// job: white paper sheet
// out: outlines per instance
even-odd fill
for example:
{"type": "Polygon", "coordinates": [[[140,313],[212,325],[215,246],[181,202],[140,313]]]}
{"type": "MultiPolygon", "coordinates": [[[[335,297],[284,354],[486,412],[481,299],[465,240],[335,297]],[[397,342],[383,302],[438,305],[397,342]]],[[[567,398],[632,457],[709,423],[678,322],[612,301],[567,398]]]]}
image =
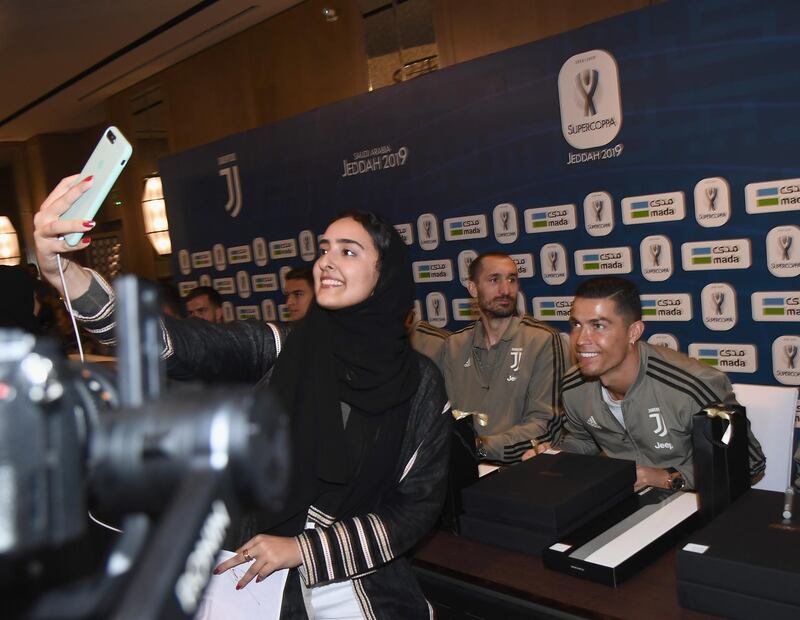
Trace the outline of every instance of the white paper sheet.
{"type": "MultiPolygon", "coordinates": [[[[258,583],[253,580],[241,590],[236,590],[236,585],[249,567],[249,562],[233,568],[220,575],[212,575],[205,593],[195,616],[195,620],[251,620],[256,618],[260,620],[279,620],[283,592],[289,569],[278,570],[266,579],[258,583]]],[[[218,555],[216,565],[235,555],[229,551],[223,550],[218,555]]]]}

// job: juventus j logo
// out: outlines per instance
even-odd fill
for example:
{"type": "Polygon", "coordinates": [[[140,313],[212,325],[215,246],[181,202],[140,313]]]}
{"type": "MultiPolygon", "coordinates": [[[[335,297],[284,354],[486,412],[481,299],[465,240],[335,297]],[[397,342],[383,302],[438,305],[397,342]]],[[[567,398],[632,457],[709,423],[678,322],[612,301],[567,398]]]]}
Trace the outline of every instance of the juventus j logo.
{"type": "Polygon", "coordinates": [[[788,345],[788,344],[784,346],[784,352],[786,356],[787,363],[788,369],[795,369],[795,361],[797,356],[798,350],[797,345],[788,345]]]}
{"type": "Polygon", "coordinates": [[[654,267],[660,267],[660,257],[662,249],[661,244],[655,243],[649,246],[650,251],[653,262],[654,267]]]}
{"type": "Polygon", "coordinates": [[[723,306],[725,299],[725,293],[717,291],[712,294],[712,300],[715,305],[715,310],[717,317],[723,314],[722,306],[723,306]]]}
{"type": "Polygon", "coordinates": [[[510,370],[514,372],[518,371],[520,366],[523,349],[515,347],[511,349],[512,362],[510,366],[510,370]]]}
{"type": "Polygon", "coordinates": [[[663,416],[659,413],[651,413],[648,417],[654,418],[656,422],[656,427],[653,433],[660,437],[665,437],[668,431],[663,421],[663,416]]]}
{"type": "Polygon", "coordinates": [[[432,222],[428,219],[426,219],[423,224],[426,238],[429,239],[431,238],[432,224],[432,222]]]}
{"type": "Polygon", "coordinates": [[[503,210],[501,213],[501,220],[503,228],[504,231],[508,231],[509,216],[510,216],[509,212],[507,210],[503,210]]]}
{"type": "Polygon", "coordinates": [[[548,257],[550,264],[551,271],[556,271],[558,266],[558,262],[559,256],[556,251],[551,251],[548,253],[548,257]]]}
{"type": "Polygon", "coordinates": [[[708,201],[708,207],[711,212],[716,211],[716,201],[718,192],[717,187],[713,186],[705,187],[705,194],[708,201]]]}
{"type": "Polygon", "coordinates": [[[594,101],[594,97],[596,92],[599,80],[599,71],[592,69],[588,69],[578,73],[577,80],[580,92],[584,100],[584,116],[594,116],[597,112],[594,101]]]}
{"type": "Polygon", "coordinates": [[[597,200],[593,202],[593,206],[595,214],[596,222],[602,222],[602,214],[604,207],[604,202],[601,200],[597,200]]]}
{"type": "Polygon", "coordinates": [[[793,238],[789,235],[785,235],[778,238],[779,245],[782,253],[783,260],[790,260],[791,255],[790,250],[793,242],[793,238]]]}
{"type": "Polygon", "coordinates": [[[236,163],[236,154],[231,154],[218,158],[218,165],[221,166],[218,172],[219,176],[225,177],[227,189],[227,201],[224,207],[231,217],[236,218],[240,212],[242,205],[242,197],[239,173],[239,167],[236,163]]]}

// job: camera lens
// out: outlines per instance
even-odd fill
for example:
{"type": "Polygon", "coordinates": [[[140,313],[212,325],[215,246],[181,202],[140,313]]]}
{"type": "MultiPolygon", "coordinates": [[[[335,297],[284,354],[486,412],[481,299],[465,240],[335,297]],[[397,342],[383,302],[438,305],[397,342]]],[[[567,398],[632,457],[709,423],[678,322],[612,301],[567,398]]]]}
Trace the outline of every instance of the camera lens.
{"type": "Polygon", "coordinates": [[[116,137],[114,133],[110,130],[108,130],[106,136],[109,141],[113,144],[116,142],[116,137]]]}

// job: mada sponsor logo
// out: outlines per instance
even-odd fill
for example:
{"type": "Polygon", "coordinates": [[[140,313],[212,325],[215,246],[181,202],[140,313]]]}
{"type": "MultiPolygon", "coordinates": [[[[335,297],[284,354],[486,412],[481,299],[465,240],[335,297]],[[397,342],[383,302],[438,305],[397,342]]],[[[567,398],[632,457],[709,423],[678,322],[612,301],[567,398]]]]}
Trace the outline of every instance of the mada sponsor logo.
{"type": "Polygon", "coordinates": [[[226,194],[226,199],[224,205],[225,211],[233,218],[237,217],[241,211],[243,202],[242,197],[239,169],[236,153],[230,153],[217,158],[218,171],[218,175],[225,180],[226,194]]]}
{"type": "Polygon", "coordinates": [[[278,279],[275,274],[271,273],[265,274],[257,274],[252,276],[253,291],[257,293],[276,291],[278,290],[278,279]]]}
{"type": "Polygon", "coordinates": [[[795,277],[800,275],[800,227],[792,225],[774,227],[766,236],[768,269],[775,277],[795,277]]]}
{"type": "Polygon", "coordinates": [[[777,291],[775,292],[754,292],[751,296],[752,317],[754,321],[771,322],[793,322],[800,321],[800,291],[777,291]]]}
{"type": "Polygon", "coordinates": [[[752,214],[800,210],[800,179],[786,179],[782,180],[747,184],[745,188],[745,200],[746,212],[752,214]]]}
{"type": "Polygon", "coordinates": [[[540,266],[543,281],[549,285],[559,285],[564,283],[567,279],[569,274],[566,249],[561,243],[551,243],[543,246],[540,251],[540,266]]]}
{"type": "Polygon", "coordinates": [[[711,283],[704,287],[701,293],[701,301],[703,322],[708,329],[716,331],[728,331],[736,325],[738,316],[737,312],[736,293],[731,285],[724,283],[711,283]]]}
{"type": "Polygon", "coordinates": [[[181,249],[178,253],[178,259],[179,269],[182,275],[188,275],[191,271],[191,267],[189,251],[185,249],[181,249]]]}
{"type": "Polygon", "coordinates": [[[433,213],[427,213],[419,216],[417,220],[417,228],[419,244],[422,249],[427,250],[433,250],[439,247],[439,238],[438,219],[433,213]]]}
{"type": "Polygon", "coordinates": [[[649,281],[664,281],[670,278],[673,272],[673,264],[672,245],[670,240],[666,236],[660,235],[652,235],[644,238],[640,244],[640,258],[641,270],[643,277],[649,281]]]}
{"type": "Polygon", "coordinates": [[[493,211],[493,221],[494,235],[497,242],[503,244],[507,244],[515,242],[518,237],[518,216],[516,207],[510,203],[505,203],[496,205],[493,211]]]}
{"type": "Polygon", "coordinates": [[[690,321],[692,318],[692,310],[691,295],[684,293],[679,293],[675,294],[641,294],[641,303],[642,319],[645,321],[690,321]]]}
{"type": "Polygon", "coordinates": [[[727,223],[731,216],[730,189],[727,180],[721,177],[704,178],[695,185],[694,192],[695,218],[702,227],[717,227],[727,223]]]}
{"type": "Polygon", "coordinates": [[[623,221],[626,225],[645,224],[681,220],[685,218],[685,201],[683,192],[671,192],[657,194],[628,197],[621,199],[623,221]]]}
{"type": "Polygon", "coordinates": [[[261,302],[261,309],[262,317],[264,321],[272,322],[276,321],[276,310],[275,301],[268,299],[266,299],[261,302]]]}
{"type": "Polygon", "coordinates": [[[780,383],[788,385],[800,385],[800,336],[785,335],[779,337],[773,341],[772,348],[772,363],[774,376],[780,383]]]}
{"type": "Polygon", "coordinates": [[[733,269],[748,269],[751,265],[751,248],[749,239],[742,238],[700,242],[690,242],[682,244],[682,257],[683,269],[687,271],[733,269]]]}
{"type": "Polygon", "coordinates": [[[212,265],[212,257],[210,251],[202,251],[198,252],[191,253],[191,261],[193,269],[198,269],[207,268],[212,265]]]}
{"type": "Polygon", "coordinates": [[[533,254],[525,253],[527,254],[513,254],[509,257],[514,261],[517,266],[518,278],[532,278],[535,274],[535,268],[533,254]]]}
{"type": "Polygon", "coordinates": [[[458,299],[453,299],[452,302],[453,318],[457,321],[470,321],[470,322],[478,320],[480,317],[476,300],[469,298],[460,298],[458,299]]]}
{"type": "Polygon", "coordinates": [[[755,345],[746,344],[690,343],[688,350],[688,355],[705,364],[726,372],[756,373],[757,369],[757,355],[755,345]]]}
{"type": "Polygon", "coordinates": [[[288,307],[288,305],[284,304],[278,304],[278,312],[279,320],[284,323],[291,322],[291,319],[288,307]]]}
{"type": "Polygon", "coordinates": [[[252,262],[252,254],[250,245],[241,245],[239,246],[232,246],[227,249],[228,264],[238,264],[252,262]]]}
{"type": "Polygon", "coordinates": [[[559,296],[557,297],[534,297],[532,300],[534,317],[539,320],[548,321],[568,321],[574,297],[572,296],[559,296]]]}
{"type": "Polygon", "coordinates": [[[444,220],[444,233],[446,241],[454,241],[470,239],[483,238],[488,236],[487,220],[485,215],[476,215],[471,216],[452,218],[448,218],[444,220]]]}
{"type": "Polygon", "coordinates": [[[561,67],[558,79],[558,86],[562,133],[568,144],[577,149],[587,149],[602,146],[613,140],[618,134],[622,124],[622,107],[617,64],[613,56],[605,50],[592,50],[571,57],[561,67]]]}
{"type": "Polygon", "coordinates": [[[423,261],[416,261],[412,263],[414,281],[418,283],[450,281],[453,281],[452,261],[449,259],[439,259],[441,260],[423,261]]]}
{"type": "Polygon", "coordinates": [[[473,250],[464,250],[458,254],[458,263],[459,279],[462,285],[466,287],[469,276],[469,267],[472,262],[479,254],[473,250]]]}
{"type": "Polygon", "coordinates": [[[262,237],[257,237],[252,242],[253,254],[255,265],[263,267],[268,263],[267,241],[262,237]]]}
{"type": "Polygon", "coordinates": [[[527,233],[536,233],[549,232],[563,230],[573,230],[577,227],[576,209],[574,204],[566,204],[546,207],[527,209],[524,213],[525,229],[527,233]]]}
{"type": "Polygon", "coordinates": [[[270,255],[272,259],[282,259],[295,257],[298,255],[296,239],[292,238],[291,239],[277,240],[269,243],[270,255]]]}
{"type": "Polygon", "coordinates": [[[247,305],[243,306],[236,306],[236,316],[237,320],[245,320],[254,319],[258,320],[261,318],[259,306],[253,305],[247,305]]]}
{"type": "Polygon", "coordinates": [[[213,288],[221,295],[231,295],[236,293],[236,290],[234,278],[230,277],[226,277],[222,278],[217,278],[213,280],[213,288]]]}
{"type": "Polygon", "coordinates": [[[179,293],[182,298],[187,296],[190,291],[198,287],[198,281],[183,281],[178,283],[178,287],[179,293]]]}
{"type": "Polygon", "coordinates": [[[679,351],[679,344],[677,339],[673,334],[667,333],[654,333],[648,338],[647,342],[652,345],[656,346],[660,346],[671,349],[675,351],[679,351]]]}
{"type": "Polygon", "coordinates": [[[414,241],[413,227],[409,222],[404,224],[399,224],[394,226],[403,241],[407,245],[412,245],[414,241]]]}
{"type": "Polygon", "coordinates": [[[579,250],[574,252],[576,274],[581,275],[618,274],[630,273],[632,269],[632,255],[630,247],[613,247],[606,248],[579,250]]]}
{"type": "Polygon", "coordinates": [[[587,195],[584,200],[584,218],[585,228],[588,234],[596,237],[608,235],[614,230],[614,206],[613,199],[609,193],[605,192],[594,192],[587,195]]]}
{"type": "Polygon", "coordinates": [[[298,240],[301,258],[306,262],[313,262],[316,258],[317,254],[315,244],[315,236],[312,230],[307,229],[300,232],[298,236],[298,240]]]}
{"type": "Polygon", "coordinates": [[[426,304],[427,318],[428,322],[437,327],[444,328],[448,321],[447,301],[445,296],[440,292],[431,292],[426,297],[426,304]]]}

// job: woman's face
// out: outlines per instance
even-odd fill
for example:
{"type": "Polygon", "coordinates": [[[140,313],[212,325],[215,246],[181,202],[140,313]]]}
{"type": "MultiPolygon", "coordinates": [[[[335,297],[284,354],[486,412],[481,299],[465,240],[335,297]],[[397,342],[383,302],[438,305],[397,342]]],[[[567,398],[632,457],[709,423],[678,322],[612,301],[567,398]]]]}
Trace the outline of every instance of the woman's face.
{"type": "Polygon", "coordinates": [[[317,304],[324,308],[333,310],[352,306],[366,300],[373,292],[379,277],[379,254],[370,235],[363,226],[351,218],[344,218],[335,221],[328,227],[319,243],[320,255],[313,268],[317,304]]]}

